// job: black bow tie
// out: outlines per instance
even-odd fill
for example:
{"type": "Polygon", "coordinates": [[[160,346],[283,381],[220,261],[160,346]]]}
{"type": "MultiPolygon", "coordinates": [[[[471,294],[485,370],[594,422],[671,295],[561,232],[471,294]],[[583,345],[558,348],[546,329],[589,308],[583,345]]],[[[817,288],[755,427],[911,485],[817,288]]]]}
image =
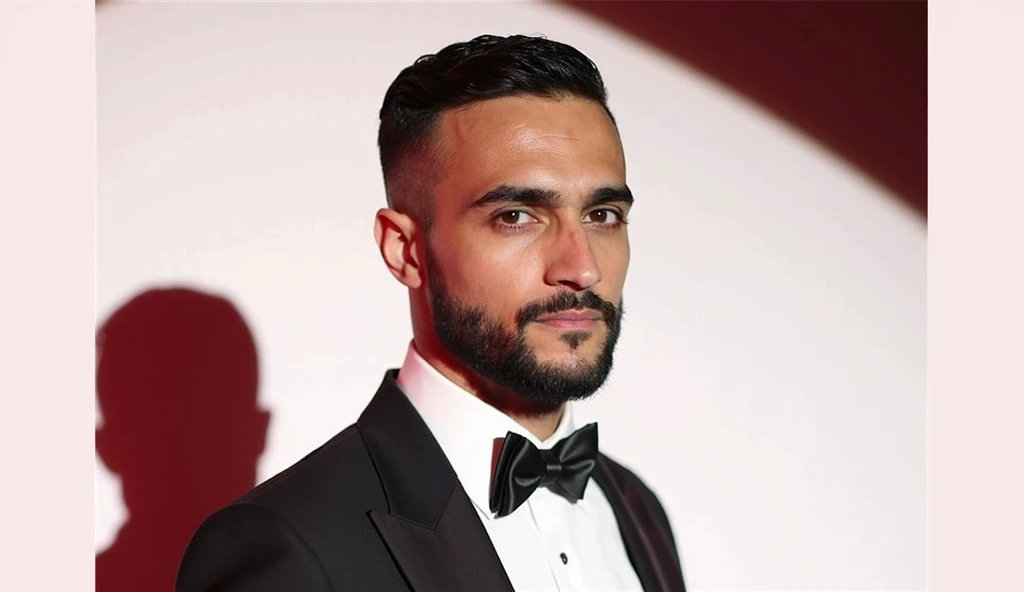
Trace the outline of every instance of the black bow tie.
{"type": "Polygon", "coordinates": [[[528,439],[509,431],[503,443],[491,484],[490,499],[490,509],[500,517],[509,515],[527,499],[538,487],[546,486],[574,503],[582,498],[590,476],[596,464],[598,453],[598,435],[596,422],[585,426],[559,442],[551,450],[539,450],[528,439]]]}

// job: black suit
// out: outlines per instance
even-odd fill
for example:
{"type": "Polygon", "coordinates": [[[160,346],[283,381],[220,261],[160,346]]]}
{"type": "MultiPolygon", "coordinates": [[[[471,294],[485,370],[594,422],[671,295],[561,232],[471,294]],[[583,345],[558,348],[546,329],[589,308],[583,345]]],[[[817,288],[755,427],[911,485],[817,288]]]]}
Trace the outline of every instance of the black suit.
{"type": "MultiPolygon", "coordinates": [[[[391,370],[358,421],[292,467],[264,483],[233,504],[207,519],[192,539],[178,572],[177,592],[282,591],[338,592],[354,590],[436,592],[513,590],[482,523],[443,452],[416,411],[394,381],[398,371],[391,370]]],[[[654,494],[632,473],[601,454],[593,475],[613,508],[632,564],[646,592],[685,592],[675,544],[666,515],[654,494]]]]}

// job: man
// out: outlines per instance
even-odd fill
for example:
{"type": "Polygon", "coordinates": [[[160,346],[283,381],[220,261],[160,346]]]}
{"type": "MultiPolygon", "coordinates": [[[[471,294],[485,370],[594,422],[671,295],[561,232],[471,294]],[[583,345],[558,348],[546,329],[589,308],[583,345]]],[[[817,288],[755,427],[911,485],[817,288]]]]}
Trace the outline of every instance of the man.
{"type": "Polygon", "coordinates": [[[377,213],[374,233],[387,269],[408,289],[414,336],[401,370],[391,370],[358,421],[307,457],[208,519],[196,534],[183,559],[177,582],[179,592],[301,590],[501,591],[516,590],[684,590],[675,542],[662,505],[638,477],[598,452],[596,425],[575,427],[571,402],[592,395],[608,377],[622,316],[622,290],[630,256],[625,225],[633,199],[626,184],[624,156],[601,76],[592,62],[572,47],[542,38],[482,36],[423,57],[401,72],[387,91],[380,114],[379,145],[389,207],[377,213]]]}

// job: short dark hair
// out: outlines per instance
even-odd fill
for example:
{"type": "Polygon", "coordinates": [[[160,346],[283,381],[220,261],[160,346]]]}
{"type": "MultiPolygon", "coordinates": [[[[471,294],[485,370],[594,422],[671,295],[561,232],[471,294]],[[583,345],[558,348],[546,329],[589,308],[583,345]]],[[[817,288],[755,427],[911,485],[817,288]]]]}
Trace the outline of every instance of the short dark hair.
{"type": "Polygon", "coordinates": [[[483,35],[466,42],[453,43],[434,54],[424,55],[400,72],[386,92],[380,112],[378,143],[389,207],[406,211],[428,228],[431,220],[430,195],[423,190],[440,173],[441,159],[433,148],[431,138],[441,112],[473,102],[511,96],[533,96],[558,99],[574,97],[590,100],[602,106],[614,124],[614,119],[607,105],[607,91],[598,68],[587,56],[569,45],[541,37],[515,35],[506,37],[483,35]]]}

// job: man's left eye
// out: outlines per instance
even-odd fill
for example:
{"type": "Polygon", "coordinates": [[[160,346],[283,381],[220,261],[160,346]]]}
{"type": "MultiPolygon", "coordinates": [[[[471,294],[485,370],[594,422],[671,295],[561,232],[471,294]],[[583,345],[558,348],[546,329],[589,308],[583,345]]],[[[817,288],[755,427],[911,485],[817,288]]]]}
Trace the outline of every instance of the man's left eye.
{"type": "Polygon", "coordinates": [[[519,226],[529,222],[531,217],[525,212],[521,210],[512,210],[501,213],[498,217],[498,220],[502,223],[509,226],[519,226]]]}
{"type": "Polygon", "coordinates": [[[618,212],[612,209],[600,209],[589,213],[585,219],[585,221],[590,221],[599,224],[615,224],[620,220],[620,216],[618,212]]]}

